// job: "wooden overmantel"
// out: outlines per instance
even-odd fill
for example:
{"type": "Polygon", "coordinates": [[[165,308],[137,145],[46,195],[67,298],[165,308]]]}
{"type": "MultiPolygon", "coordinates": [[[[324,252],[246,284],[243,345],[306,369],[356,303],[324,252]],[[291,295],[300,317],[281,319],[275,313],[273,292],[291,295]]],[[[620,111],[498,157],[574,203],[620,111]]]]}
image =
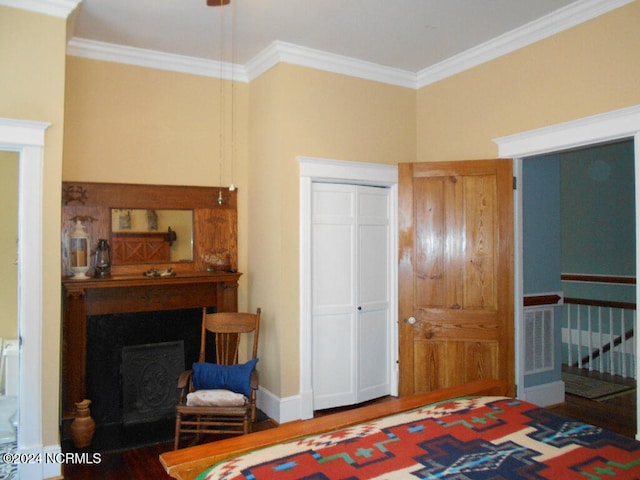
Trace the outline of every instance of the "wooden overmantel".
{"type": "MultiPolygon", "coordinates": [[[[80,182],[62,182],[62,242],[63,272],[65,272],[66,235],[78,219],[82,221],[91,240],[92,253],[98,239],[107,239],[114,246],[112,227],[112,209],[141,209],[152,210],[175,209],[192,211],[193,231],[192,243],[194,260],[171,262],[164,261],[123,263],[113,262],[110,277],[78,279],[66,277],[62,278],[63,302],[62,360],[62,419],[69,419],[74,413],[75,403],[86,398],[87,316],[188,309],[215,306],[218,311],[237,311],[237,290],[240,273],[235,272],[238,264],[237,239],[237,192],[218,187],[124,184],[80,182]],[[171,268],[176,275],[164,277],[147,277],[142,274],[152,268],[161,271],[171,268]],[[224,258],[224,272],[220,266],[212,258],[224,258]]],[[[93,268],[86,274],[93,275],[93,268]]]]}
{"type": "Polygon", "coordinates": [[[86,394],[86,334],[87,316],[98,315],[184,309],[215,306],[218,311],[237,311],[237,290],[240,273],[234,272],[183,272],[174,276],[162,277],[146,277],[142,275],[124,275],[98,279],[94,278],[82,279],[62,278],[63,296],[62,396],[62,410],[63,420],[73,417],[76,402],[83,400],[86,394]]]}
{"type": "MultiPolygon", "coordinates": [[[[215,187],[149,185],[78,182],[63,182],[62,209],[61,221],[62,271],[67,273],[67,254],[65,246],[68,233],[73,230],[77,220],[81,220],[90,238],[92,259],[96,244],[99,239],[106,239],[113,249],[117,247],[112,230],[112,209],[189,210],[193,212],[193,261],[170,262],[159,259],[152,261],[121,262],[113,251],[111,271],[112,275],[139,275],[151,268],[162,270],[170,267],[179,274],[205,271],[213,264],[212,257],[223,257],[227,270],[238,268],[237,217],[237,190],[232,191],[215,187]]],[[[92,267],[86,275],[93,275],[92,267]]]]}

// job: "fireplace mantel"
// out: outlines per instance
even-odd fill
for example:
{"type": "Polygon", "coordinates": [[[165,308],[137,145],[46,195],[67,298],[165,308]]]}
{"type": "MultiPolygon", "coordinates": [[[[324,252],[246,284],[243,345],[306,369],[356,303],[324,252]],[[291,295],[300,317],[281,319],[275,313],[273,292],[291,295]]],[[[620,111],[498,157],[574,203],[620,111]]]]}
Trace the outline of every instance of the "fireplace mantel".
{"type": "Polygon", "coordinates": [[[125,275],[106,278],[75,279],[66,277],[62,279],[64,312],[63,321],[62,370],[62,410],[63,420],[73,417],[75,403],[86,398],[86,332],[87,316],[183,309],[202,307],[216,307],[217,311],[237,311],[237,292],[238,280],[241,274],[236,272],[185,272],[174,276],[160,277],[150,277],[125,275]]]}

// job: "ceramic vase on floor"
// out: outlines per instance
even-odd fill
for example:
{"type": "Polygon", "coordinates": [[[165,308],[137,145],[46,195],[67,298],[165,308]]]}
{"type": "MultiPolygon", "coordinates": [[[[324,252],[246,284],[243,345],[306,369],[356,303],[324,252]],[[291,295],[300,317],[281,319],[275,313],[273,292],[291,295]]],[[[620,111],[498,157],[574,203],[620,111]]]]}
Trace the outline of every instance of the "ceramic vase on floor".
{"type": "Polygon", "coordinates": [[[77,414],[71,425],[71,433],[75,447],[78,448],[84,448],[90,446],[95,430],[95,423],[93,419],[90,415],[89,405],[91,404],[91,400],[86,399],[76,403],[76,408],[77,414]]]}

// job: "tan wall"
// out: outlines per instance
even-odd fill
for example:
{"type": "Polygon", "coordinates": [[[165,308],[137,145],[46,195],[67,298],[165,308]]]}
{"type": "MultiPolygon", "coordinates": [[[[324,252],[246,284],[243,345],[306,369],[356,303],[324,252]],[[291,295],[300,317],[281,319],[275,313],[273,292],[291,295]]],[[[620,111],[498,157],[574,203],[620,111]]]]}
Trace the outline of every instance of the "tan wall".
{"type": "MultiPolygon", "coordinates": [[[[223,81],[223,95],[224,115],[221,120],[220,83],[219,79],[68,56],[67,63],[65,145],[63,175],[65,181],[121,182],[149,184],[216,186],[220,184],[220,127],[222,119],[223,131],[224,159],[222,183],[228,185],[231,175],[231,107],[230,82],[223,81]]],[[[246,131],[246,84],[237,84],[234,94],[235,118],[238,132],[246,131]]],[[[238,163],[245,160],[246,141],[237,146],[238,163]]]]}
{"type": "Polygon", "coordinates": [[[297,156],[302,156],[392,164],[402,161],[412,161],[415,157],[415,91],[290,65],[281,64],[251,83],[250,106],[250,181],[251,193],[248,215],[250,219],[251,231],[249,243],[250,277],[249,289],[252,306],[262,306],[265,326],[261,331],[261,381],[267,389],[282,397],[299,394],[299,173],[297,156]]]}
{"type": "Polygon", "coordinates": [[[0,301],[1,310],[0,317],[0,338],[5,339],[17,338],[18,331],[17,286],[17,265],[18,213],[18,176],[19,154],[15,152],[0,151],[0,203],[2,207],[0,214],[0,259],[0,301]]]}
{"type": "MultiPolygon", "coordinates": [[[[415,91],[287,65],[274,68],[250,85],[238,85],[233,99],[239,111],[236,123],[238,158],[235,167],[235,182],[239,189],[239,227],[240,271],[244,272],[240,285],[240,308],[263,308],[263,327],[261,331],[261,384],[277,395],[298,394],[298,173],[296,155],[303,155],[393,164],[415,158],[415,91]]],[[[219,82],[214,79],[78,58],[68,56],[65,140],[63,180],[200,185],[217,185],[219,180],[219,82]]],[[[230,183],[231,165],[225,160],[223,184],[230,183]]],[[[224,100],[227,108],[231,100],[227,95],[224,100]]]]}
{"type": "Polygon", "coordinates": [[[4,72],[0,76],[0,117],[50,122],[45,138],[43,189],[43,331],[42,357],[43,440],[45,445],[54,445],[59,443],[58,426],[59,372],[60,292],[60,214],[64,86],[66,38],[66,20],[7,7],[0,6],[0,69],[4,72]]]}
{"type": "Polygon", "coordinates": [[[494,138],[609,111],[640,103],[640,62],[637,57],[640,47],[640,2],[636,2],[518,51],[423,88],[418,93],[418,160],[426,161],[496,158],[497,150],[494,138]]]}
{"type": "MultiPolygon", "coordinates": [[[[64,181],[73,181],[208,186],[229,185],[233,181],[238,187],[238,206],[240,213],[247,203],[247,84],[236,83],[232,94],[231,82],[223,81],[222,88],[219,79],[68,56],[67,71],[63,177],[64,181]],[[223,157],[222,166],[220,162],[221,144],[223,157]]],[[[248,216],[241,214],[238,221],[239,241],[239,271],[244,272],[247,268],[248,216]]],[[[247,302],[246,275],[240,279],[239,306],[244,309],[247,302]]]]}

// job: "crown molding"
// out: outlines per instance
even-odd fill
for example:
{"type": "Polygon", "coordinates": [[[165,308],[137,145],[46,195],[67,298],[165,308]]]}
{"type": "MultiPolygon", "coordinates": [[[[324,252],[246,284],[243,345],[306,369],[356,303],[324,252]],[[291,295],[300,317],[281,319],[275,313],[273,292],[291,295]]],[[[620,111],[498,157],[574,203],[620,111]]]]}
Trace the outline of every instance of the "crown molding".
{"type": "Polygon", "coordinates": [[[247,75],[243,66],[226,62],[221,62],[139,48],[119,45],[74,37],[67,43],[67,54],[91,59],[177,72],[218,78],[243,82],[248,82],[247,75]]]}
{"type": "MultiPolygon", "coordinates": [[[[246,82],[252,81],[279,63],[287,63],[413,89],[418,89],[507,54],[630,3],[636,0],[579,0],[533,22],[511,31],[416,73],[275,40],[245,65],[240,65],[113,44],[74,37],[69,41],[67,51],[69,55],[159,69],[246,82]]],[[[0,4],[6,3],[35,4],[72,3],[76,5],[82,0],[0,0],[0,4]]]]}
{"type": "Polygon", "coordinates": [[[416,75],[411,72],[360,60],[350,57],[334,54],[281,41],[274,41],[247,64],[247,72],[250,80],[256,78],[278,63],[287,63],[355,77],[415,89],[416,87],[416,75]]]}
{"type": "Polygon", "coordinates": [[[26,10],[34,12],[62,18],[67,18],[75,9],[82,0],[0,0],[0,5],[26,10]]]}
{"type": "Polygon", "coordinates": [[[522,48],[568,29],[632,2],[636,0],[579,0],[548,15],[472,48],[432,66],[419,71],[417,75],[417,89],[436,82],[522,48]]]}

